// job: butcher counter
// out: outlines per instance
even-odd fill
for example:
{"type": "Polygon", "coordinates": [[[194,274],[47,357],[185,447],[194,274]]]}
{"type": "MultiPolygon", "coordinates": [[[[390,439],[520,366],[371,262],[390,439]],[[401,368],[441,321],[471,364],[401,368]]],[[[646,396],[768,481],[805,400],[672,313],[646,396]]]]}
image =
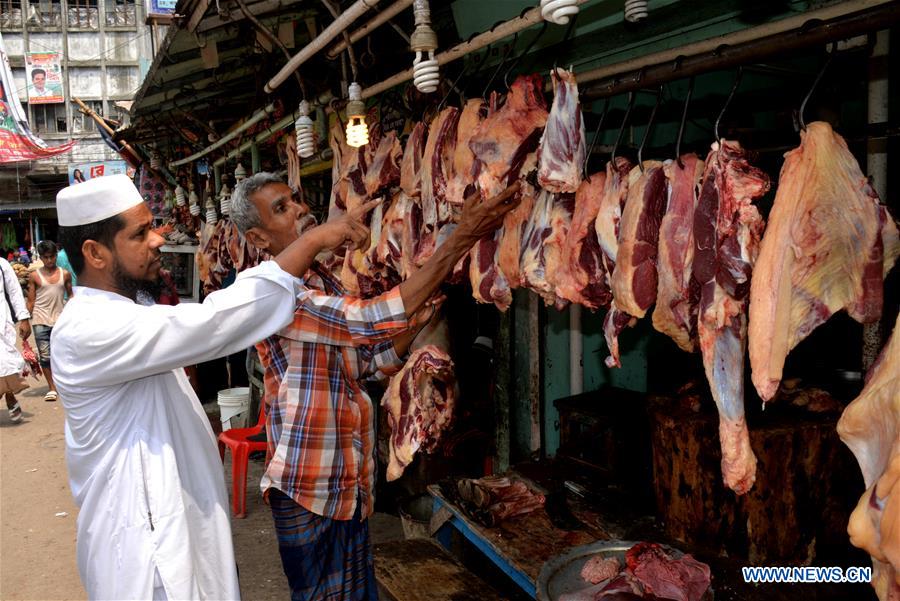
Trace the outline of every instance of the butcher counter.
{"type": "MultiPolygon", "coordinates": [[[[741,601],[747,599],[774,601],[792,601],[799,598],[833,601],[851,599],[865,600],[873,598],[871,588],[864,584],[806,585],[782,584],[752,585],[743,582],[741,568],[750,565],[747,561],[712,556],[667,538],[655,519],[648,515],[638,515],[622,497],[615,495],[602,499],[587,500],[569,490],[549,493],[546,507],[527,514],[510,518],[491,529],[477,522],[458,506],[440,485],[431,485],[427,488],[433,500],[432,533],[444,547],[450,549],[454,536],[461,536],[499,569],[528,597],[536,599],[540,571],[545,562],[573,548],[600,540],[647,540],[668,544],[691,554],[710,565],[713,576],[712,585],[716,601],[741,601]],[[576,520],[565,528],[557,527],[560,519],[576,520]],[[560,502],[566,507],[560,511],[560,502]]],[[[534,472],[532,464],[510,476],[519,477],[522,471],[534,472]]]]}

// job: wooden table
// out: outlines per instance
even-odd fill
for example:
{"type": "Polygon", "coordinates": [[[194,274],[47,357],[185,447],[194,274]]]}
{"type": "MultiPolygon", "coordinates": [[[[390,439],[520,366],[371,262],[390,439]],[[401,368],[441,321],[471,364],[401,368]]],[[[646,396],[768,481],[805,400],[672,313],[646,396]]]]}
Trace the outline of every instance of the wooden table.
{"type": "Polygon", "coordinates": [[[602,527],[599,519],[589,511],[573,509],[573,513],[587,526],[584,530],[566,531],[553,526],[545,510],[540,509],[525,515],[509,518],[494,528],[487,528],[472,520],[444,496],[438,485],[432,485],[427,488],[434,499],[434,514],[438,514],[444,509],[452,515],[437,533],[437,539],[448,548],[451,528],[458,531],[506,574],[530,597],[536,598],[536,582],[542,566],[549,559],[573,547],[590,543],[599,539],[611,539],[610,533],[602,527]]]}
{"type": "Polygon", "coordinates": [[[483,580],[467,570],[434,541],[425,539],[410,539],[379,544],[374,547],[376,578],[386,597],[392,601],[432,601],[436,599],[452,599],[456,601],[502,601],[502,597],[483,580]]]}

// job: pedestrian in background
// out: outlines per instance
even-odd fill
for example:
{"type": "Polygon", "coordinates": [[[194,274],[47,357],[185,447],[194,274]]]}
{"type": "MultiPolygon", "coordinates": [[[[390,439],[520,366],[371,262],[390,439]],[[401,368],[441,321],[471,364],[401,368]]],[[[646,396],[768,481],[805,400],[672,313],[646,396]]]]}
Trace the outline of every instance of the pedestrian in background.
{"type": "Polygon", "coordinates": [[[24,360],[17,347],[16,328],[13,321],[18,320],[18,332],[25,340],[31,332],[28,312],[17,276],[8,261],[0,258],[0,282],[7,302],[0,303],[0,393],[5,397],[10,418],[14,423],[22,422],[22,411],[15,394],[28,387],[22,375],[25,364],[24,360]]]}
{"type": "Polygon", "coordinates": [[[57,401],[58,395],[53,379],[50,362],[51,331],[62,311],[66,295],[70,298],[73,294],[71,273],[57,266],[57,246],[53,241],[45,240],[38,243],[37,251],[43,265],[29,275],[29,281],[27,301],[27,308],[31,316],[31,323],[37,345],[39,363],[46,378],[49,389],[44,397],[44,401],[57,401]]]}

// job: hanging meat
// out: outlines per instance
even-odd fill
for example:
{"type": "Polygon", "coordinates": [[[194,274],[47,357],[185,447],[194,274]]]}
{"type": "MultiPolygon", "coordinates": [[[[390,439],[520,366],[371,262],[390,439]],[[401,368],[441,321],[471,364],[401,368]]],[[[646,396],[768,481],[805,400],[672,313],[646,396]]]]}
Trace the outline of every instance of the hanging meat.
{"type": "Polygon", "coordinates": [[[700,287],[698,333],[705,371],[720,417],[720,440],[723,478],[726,485],[738,494],[745,494],[755,482],[756,459],[751,448],[744,413],[744,359],[747,325],[746,312],[752,267],[756,259],[764,222],[753,202],[767,192],[770,184],[766,174],[748,163],[745,152],[737,142],[723,140],[714,144],[707,158],[693,227],[694,241],[693,277],[700,287]]]}
{"type": "MultiPolygon", "coordinates": [[[[515,208],[506,214],[504,221],[497,235],[499,239],[498,247],[496,251],[496,263],[506,279],[511,290],[524,285],[520,261],[524,240],[524,232],[532,213],[535,199],[539,190],[525,179],[520,177],[520,202],[515,208]]],[[[530,173],[535,169],[537,158],[536,153],[531,153],[523,165],[521,173],[526,174],[530,173]]]]}
{"type": "Polygon", "coordinates": [[[455,378],[452,361],[446,353],[433,345],[427,345],[412,352],[401,371],[393,376],[381,403],[386,411],[391,432],[389,444],[390,459],[387,471],[387,481],[393,481],[400,477],[406,466],[411,463],[418,449],[431,453],[435,449],[441,435],[451,424],[455,393],[455,378]]]}
{"type": "Polygon", "coordinates": [[[848,531],[853,545],[869,553],[873,560],[873,585],[880,600],[885,601],[900,598],[900,501],[900,385],[900,317],[891,337],[867,376],[867,381],[861,393],[845,410],[838,423],[838,433],[857,458],[867,488],[851,516],[848,531]]]}
{"type": "Polygon", "coordinates": [[[364,186],[367,197],[373,198],[400,184],[400,171],[403,152],[401,144],[395,132],[392,131],[382,137],[376,148],[371,164],[367,167],[364,179],[364,186]]]}
{"type": "Polygon", "coordinates": [[[526,286],[540,295],[546,304],[561,309],[565,307],[567,301],[556,294],[557,280],[560,274],[563,255],[563,246],[568,235],[575,203],[575,194],[554,194],[541,189],[535,201],[531,217],[525,229],[521,261],[521,269],[526,286]]]}
{"type": "Polygon", "coordinates": [[[447,196],[448,179],[452,174],[452,165],[456,141],[457,124],[460,114],[458,109],[451,107],[445,109],[435,118],[430,127],[422,161],[422,188],[420,202],[422,213],[422,227],[418,250],[414,261],[417,266],[423,265],[433,254],[438,244],[438,237],[441,227],[451,221],[451,210],[447,196]]]}
{"type": "Polygon", "coordinates": [[[595,227],[595,221],[598,213],[606,179],[606,173],[597,173],[590,176],[581,183],[575,196],[575,206],[570,229],[566,240],[562,247],[562,258],[556,291],[557,295],[571,302],[578,303],[592,309],[610,305],[611,295],[607,281],[607,275],[603,263],[603,253],[598,242],[595,227]]]}
{"type": "Polygon", "coordinates": [[[329,205],[328,220],[338,217],[346,211],[345,201],[349,182],[344,176],[348,169],[352,154],[356,153],[356,149],[353,149],[346,144],[344,127],[339,118],[335,119],[329,130],[329,146],[333,153],[331,178],[332,187],[329,205]]]}
{"type": "Polygon", "coordinates": [[[420,122],[415,125],[406,142],[400,168],[400,187],[409,198],[418,200],[421,196],[422,186],[422,161],[424,153],[428,128],[424,122],[420,122]]]}
{"type": "Polygon", "coordinates": [[[802,132],[800,146],[787,154],[751,285],[749,347],[753,382],[761,398],[771,400],[778,388],[786,355],[801,341],[836,312],[845,309],[857,322],[868,323],[881,318],[884,279],[900,253],[897,225],[880,201],[844,141],[826,122],[813,122],[802,132]]]}
{"type": "Polygon", "coordinates": [[[698,199],[699,185],[704,169],[704,162],[692,153],[681,157],[680,161],[667,161],[664,170],[668,183],[668,200],[666,212],[660,225],[657,261],[658,282],[656,303],[652,319],[654,328],[670,337],[683,351],[692,352],[696,350],[697,314],[700,292],[698,283],[691,277],[694,252],[693,221],[698,199]]]}
{"type": "Polygon", "coordinates": [[[490,114],[479,126],[470,141],[470,147],[475,156],[482,164],[478,179],[480,189],[483,197],[488,198],[500,193],[510,183],[509,174],[517,174],[527,155],[536,149],[548,116],[542,92],[542,78],[537,75],[523,76],[517,78],[511,86],[505,103],[502,108],[490,114]]]}
{"type": "Polygon", "coordinates": [[[650,306],[655,302],[657,293],[657,279],[656,260],[660,224],[666,208],[667,194],[667,185],[662,163],[657,161],[644,161],[641,166],[634,167],[628,175],[628,190],[617,235],[618,245],[614,267],[610,279],[613,301],[604,320],[604,335],[611,355],[605,360],[608,367],[620,366],[618,347],[618,335],[626,326],[633,325],[636,319],[643,317],[650,306]]]}
{"type": "MultiPolygon", "coordinates": [[[[523,168],[536,158],[535,153],[548,115],[543,99],[540,76],[519,76],[511,86],[506,102],[500,109],[490,111],[470,139],[469,146],[480,165],[478,172],[478,185],[482,198],[494,196],[525,174],[523,168]]],[[[480,241],[473,251],[470,266],[470,279],[475,299],[480,302],[493,303],[504,312],[512,302],[511,284],[499,266],[499,252],[506,233],[502,227],[491,238],[480,241]]],[[[507,235],[512,236],[520,228],[524,215],[520,210],[515,217],[508,217],[510,224],[507,235]]],[[[513,240],[508,239],[503,246],[508,258],[514,244],[513,240]]]]}
{"type": "Polygon", "coordinates": [[[574,74],[562,69],[554,69],[551,73],[554,95],[553,102],[540,145],[538,179],[540,186],[551,192],[576,192],[581,182],[586,153],[585,134],[580,103],[578,97],[578,89],[574,74]]]}
{"type": "Polygon", "coordinates": [[[604,266],[608,275],[612,274],[617,259],[619,226],[622,212],[628,192],[629,174],[633,167],[630,161],[622,157],[616,157],[614,161],[608,162],[606,166],[606,174],[595,224],[598,242],[604,256],[604,266]]]}

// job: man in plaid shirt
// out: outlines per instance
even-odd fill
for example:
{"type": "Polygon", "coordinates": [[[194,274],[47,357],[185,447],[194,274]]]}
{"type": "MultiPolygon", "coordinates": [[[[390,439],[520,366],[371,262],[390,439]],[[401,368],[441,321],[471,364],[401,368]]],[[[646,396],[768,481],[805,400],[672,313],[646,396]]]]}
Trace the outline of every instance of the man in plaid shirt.
{"type": "MultiPolygon", "coordinates": [[[[367,519],[372,512],[375,477],[374,407],[362,384],[367,379],[387,376],[401,368],[408,346],[442,299],[433,297],[454,266],[481,238],[494,233],[506,213],[517,205],[517,183],[496,197],[477,203],[474,197],[466,203],[457,228],[418,271],[394,289],[367,301],[345,295],[341,285],[323,269],[314,266],[305,279],[306,290],[299,295],[294,321],[275,336],[257,345],[270,377],[267,392],[272,389],[273,374],[284,373],[276,396],[269,399],[267,434],[271,459],[260,484],[272,508],[283,566],[291,588],[291,600],[377,600],[377,596],[367,519]]],[[[310,211],[276,175],[261,172],[242,181],[233,192],[231,216],[239,230],[252,245],[274,254],[297,238],[299,223],[310,211]]],[[[360,217],[380,201],[373,201],[358,209],[360,217]]]]}

